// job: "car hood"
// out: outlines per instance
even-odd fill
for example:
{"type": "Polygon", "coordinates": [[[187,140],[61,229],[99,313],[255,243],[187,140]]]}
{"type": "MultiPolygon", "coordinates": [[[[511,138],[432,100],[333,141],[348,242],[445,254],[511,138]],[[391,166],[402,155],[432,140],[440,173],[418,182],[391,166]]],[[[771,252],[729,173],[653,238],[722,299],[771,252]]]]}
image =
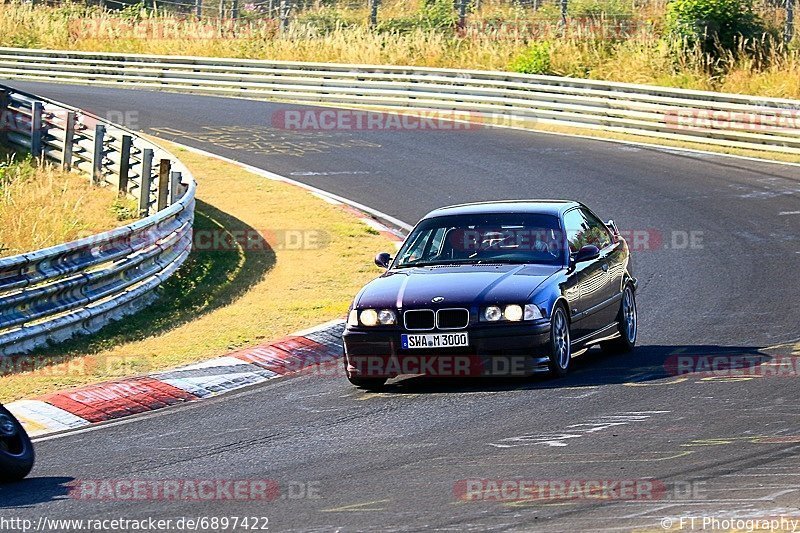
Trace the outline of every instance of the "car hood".
{"type": "Polygon", "coordinates": [[[356,304],[359,308],[386,307],[407,309],[430,306],[434,297],[445,298],[434,307],[448,307],[456,305],[486,304],[520,302],[525,303],[538,286],[562,267],[557,266],[541,265],[463,265],[413,268],[389,271],[365,286],[356,298],[356,304]]]}

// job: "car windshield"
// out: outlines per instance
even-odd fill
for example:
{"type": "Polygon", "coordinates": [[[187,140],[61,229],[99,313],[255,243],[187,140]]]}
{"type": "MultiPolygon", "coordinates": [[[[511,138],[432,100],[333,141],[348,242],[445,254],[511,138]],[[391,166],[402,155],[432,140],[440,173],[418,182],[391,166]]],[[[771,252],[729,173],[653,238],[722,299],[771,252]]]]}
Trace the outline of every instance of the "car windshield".
{"type": "Polygon", "coordinates": [[[393,268],[455,264],[526,264],[530,263],[558,265],[563,264],[563,236],[557,216],[523,213],[500,213],[498,214],[458,215],[436,217],[422,221],[413,231],[397,255],[393,268]]]}

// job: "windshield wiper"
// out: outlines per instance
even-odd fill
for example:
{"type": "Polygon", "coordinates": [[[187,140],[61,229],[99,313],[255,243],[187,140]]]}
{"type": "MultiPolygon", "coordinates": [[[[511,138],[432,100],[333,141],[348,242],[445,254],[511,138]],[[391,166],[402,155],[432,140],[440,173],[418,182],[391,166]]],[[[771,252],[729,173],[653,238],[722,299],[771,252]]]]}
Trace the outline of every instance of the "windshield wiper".
{"type": "Polygon", "coordinates": [[[475,264],[472,262],[420,262],[418,263],[410,263],[396,266],[395,268],[410,268],[417,267],[440,266],[457,266],[467,264],[475,264]]]}

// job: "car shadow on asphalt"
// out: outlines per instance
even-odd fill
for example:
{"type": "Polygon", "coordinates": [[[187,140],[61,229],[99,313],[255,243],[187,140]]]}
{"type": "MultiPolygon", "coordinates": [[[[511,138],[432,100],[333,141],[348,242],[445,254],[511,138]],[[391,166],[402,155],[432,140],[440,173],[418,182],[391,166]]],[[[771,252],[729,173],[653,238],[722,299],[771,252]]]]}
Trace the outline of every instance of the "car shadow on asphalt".
{"type": "Polygon", "coordinates": [[[180,269],[161,286],[158,299],[141,311],[105,326],[101,334],[79,336],[59,344],[40,348],[25,356],[18,357],[20,364],[12,362],[0,366],[0,376],[32,370],[31,365],[40,370],[63,363],[74,357],[78,357],[116,345],[150,338],[195,320],[215,310],[229,305],[241,297],[254,285],[261,281],[277,262],[276,254],[259,231],[237,218],[199,199],[196,201],[192,251],[180,269]],[[242,242],[241,236],[247,236],[247,242],[242,242]]]}
{"type": "Polygon", "coordinates": [[[451,378],[420,376],[401,377],[389,381],[380,392],[400,394],[485,392],[522,389],[553,389],[620,384],[640,385],[645,386],[649,383],[706,379],[733,379],[751,374],[758,374],[773,371],[761,366],[774,361],[781,355],[765,353],[764,348],[748,346],[696,345],[640,345],[633,352],[625,354],[606,354],[598,348],[592,348],[573,357],[570,373],[564,378],[553,378],[545,373],[527,377],[483,377],[451,378]]]}
{"type": "Polygon", "coordinates": [[[25,508],[52,501],[68,498],[71,490],[71,483],[75,481],[72,477],[54,477],[44,476],[42,477],[31,477],[19,482],[0,485],[0,510],[4,509],[25,508]]]}

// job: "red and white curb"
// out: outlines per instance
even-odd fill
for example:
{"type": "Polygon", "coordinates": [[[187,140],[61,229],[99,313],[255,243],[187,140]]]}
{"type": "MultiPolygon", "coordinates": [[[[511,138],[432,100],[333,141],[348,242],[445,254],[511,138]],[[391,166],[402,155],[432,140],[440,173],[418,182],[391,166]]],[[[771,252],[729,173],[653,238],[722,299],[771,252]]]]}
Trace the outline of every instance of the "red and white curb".
{"type": "Polygon", "coordinates": [[[336,320],[305,331],[299,332],[274,342],[236,351],[224,356],[163,372],[101,383],[46,395],[33,399],[20,400],[5,405],[22,423],[33,437],[85,427],[91,424],[113,420],[178,404],[200,400],[280,377],[299,373],[315,365],[334,362],[342,356],[341,335],[344,328],[344,320],[336,320]]]}
{"type": "MultiPolygon", "coordinates": [[[[335,320],[307,330],[301,331],[274,342],[236,351],[220,357],[178,368],[149,375],[121,379],[45,395],[38,398],[15,401],[5,405],[22,423],[31,436],[41,436],[53,433],[77,429],[97,423],[109,421],[174,405],[201,400],[280,377],[297,374],[316,365],[332,365],[342,356],[341,335],[344,328],[344,320],[335,320]]],[[[331,204],[339,206],[394,243],[398,250],[403,240],[403,231],[409,232],[411,226],[379,211],[288,178],[209,152],[180,144],[186,150],[231,163],[268,179],[289,183],[300,187],[331,204]],[[376,218],[386,221],[396,229],[379,222],[376,218]]]]}
{"type": "MultiPolygon", "coordinates": [[[[22,423],[31,436],[39,436],[81,428],[96,423],[105,422],[174,405],[201,400],[280,377],[297,374],[316,365],[332,364],[342,356],[341,334],[344,328],[344,320],[335,320],[310,329],[298,332],[271,343],[238,350],[223,356],[162,372],[101,383],[45,395],[37,398],[16,401],[5,405],[22,423]]],[[[403,242],[398,233],[354,208],[335,199],[325,198],[329,202],[338,204],[384,236],[399,245],[403,242]]]]}

